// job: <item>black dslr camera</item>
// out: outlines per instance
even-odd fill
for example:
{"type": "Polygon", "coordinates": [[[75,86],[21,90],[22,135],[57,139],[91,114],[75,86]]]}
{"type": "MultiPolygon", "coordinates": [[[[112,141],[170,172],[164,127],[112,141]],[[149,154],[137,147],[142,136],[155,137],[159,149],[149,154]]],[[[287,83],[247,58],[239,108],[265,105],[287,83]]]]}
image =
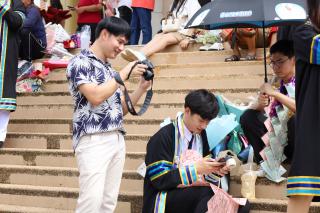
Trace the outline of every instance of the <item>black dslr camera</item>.
{"type": "Polygon", "coordinates": [[[140,64],[143,64],[147,66],[147,68],[145,72],[143,74],[144,79],[147,81],[153,80],[154,76],[154,70],[153,72],[154,66],[150,60],[146,59],[142,61],[139,61],[140,64]]]}

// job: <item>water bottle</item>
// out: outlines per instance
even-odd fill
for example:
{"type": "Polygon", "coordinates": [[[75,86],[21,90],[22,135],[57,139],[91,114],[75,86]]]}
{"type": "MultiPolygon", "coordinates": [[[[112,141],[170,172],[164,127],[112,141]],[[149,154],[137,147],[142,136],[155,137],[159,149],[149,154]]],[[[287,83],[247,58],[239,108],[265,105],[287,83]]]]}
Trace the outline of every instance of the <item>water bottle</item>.
{"type": "Polygon", "coordinates": [[[81,29],[80,39],[80,43],[81,49],[88,49],[90,44],[91,30],[89,26],[88,25],[84,25],[81,29]]]}

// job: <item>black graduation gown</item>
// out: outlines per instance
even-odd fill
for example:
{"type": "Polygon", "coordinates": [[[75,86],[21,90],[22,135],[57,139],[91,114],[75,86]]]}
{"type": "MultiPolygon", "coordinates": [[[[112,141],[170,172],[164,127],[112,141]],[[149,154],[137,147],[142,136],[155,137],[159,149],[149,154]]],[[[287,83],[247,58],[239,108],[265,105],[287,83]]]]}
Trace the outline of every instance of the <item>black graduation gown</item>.
{"type": "MultiPolygon", "coordinates": [[[[194,209],[201,209],[206,208],[208,200],[214,195],[210,187],[189,187],[176,189],[178,185],[183,183],[180,174],[179,169],[168,169],[168,172],[154,179],[147,174],[144,180],[143,212],[144,213],[152,213],[157,211],[154,211],[156,199],[159,192],[165,192],[169,191],[166,196],[163,194],[164,197],[160,197],[157,199],[165,199],[165,212],[183,212],[185,213],[202,212],[194,209]]],[[[147,146],[147,152],[145,160],[146,166],[157,164],[157,162],[166,162],[168,166],[174,161],[175,149],[175,128],[173,124],[170,124],[160,129],[154,136],[152,136],[147,146]]],[[[204,130],[201,135],[203,144],[203,156],[206,156],[210,154],[206,133],[204,130]]],[[[162,168],[166,168],[166,164],[162,164],[162,168]]],[[[159,212],[162,212],[159,208],[159,212]]]]}
{"type": "Polygon", "coordinates": [[[311,25],[309,22],[304,25],[296,27],[293,37],[294,43],[296,62],[296,130],[295,128],[296,138],[295,149],[291,169],[289,173],[287,188],[288,190],[288,196],[293,195],[301,195],[320,196],[320,168],[319,164],[320,158],[320,40],[320,36],[311,25]]]}
{"type": "Polygon", "coordinates": [[[0,14],[4,14],[2,17],[2,23],[6,22],[7,29],[3,29],[5,28],[4,24],[0,25],[2,26],[1,33],[2,33],[1,38],[2,38],[0,46],[1,50],[0,52],[1,56],[0,79],[0,110],[4,110],[13,111],[16,109],[16,81],[17,77],[18,57],[18,52],[19,48],[18,43],[19,42],[18,33],[19,29],[22,27],[25,16],[25,9],[21,1],[22,0],[10,0],[10,9],[4,7],[0,7],[0,14]]]}

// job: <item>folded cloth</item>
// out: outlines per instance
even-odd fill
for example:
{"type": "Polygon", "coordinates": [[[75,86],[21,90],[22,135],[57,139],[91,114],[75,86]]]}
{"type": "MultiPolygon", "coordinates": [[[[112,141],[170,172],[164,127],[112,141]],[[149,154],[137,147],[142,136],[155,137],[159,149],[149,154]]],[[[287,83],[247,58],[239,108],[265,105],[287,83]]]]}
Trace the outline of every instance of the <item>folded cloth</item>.
{"type": "Polygon", "coordinates": [[[43,60],[43,65],[45,68],[49,68],[50,70],[55,69],[62,68],[66,68],[68,65],[68,61],[64,60],[45,60],[44,62],[43,60]]]}

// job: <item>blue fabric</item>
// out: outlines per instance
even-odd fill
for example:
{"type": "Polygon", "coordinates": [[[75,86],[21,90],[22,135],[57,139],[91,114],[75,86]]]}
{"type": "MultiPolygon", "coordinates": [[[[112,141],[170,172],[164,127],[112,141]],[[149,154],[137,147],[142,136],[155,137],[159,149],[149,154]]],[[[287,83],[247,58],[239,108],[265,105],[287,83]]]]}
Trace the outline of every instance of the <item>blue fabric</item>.
{"type": "Polygon", "coordinates": [[[45,28],[43,21],[43,19],[38,8],[36,6],[32,5],[26,9],[26,18],[24,21],[23,27],[22,30],[26,31],[30,31],[34,36],[42,42],[43,46],[45,46],[47,45],[45,28]]]}
{"type": "Polygon", "coordinates": [[[151,10],[149,9],[132,7],[133,10],[131,24],[131,31],[130,44],[133,45],[137,45],[139,41],[141,32],[142,30],[143,36],[142,44],[145,44],[149,42],[152,38],[152,34],[151,17],[151,10]]]}
{"type": "Polygon", "coordinates": [[[98,106],[93,106],[79,90],[78,87],[83,84],[95,84],[99,85],[112,80],[116,72],[108,63],[103,62],[95,57],[91,51],[87,50],[82,50],[80,54],[70,60],[67,70],[67,77],[69,84],[69,89],[74,101],[73,130],[73,146],[75,150],[81,136],[86,135],[111,131],[124,131],[123,124],[123,114],[121,102],[121,98],[122,93],[119,87],[114,94],[98,106]]]}

